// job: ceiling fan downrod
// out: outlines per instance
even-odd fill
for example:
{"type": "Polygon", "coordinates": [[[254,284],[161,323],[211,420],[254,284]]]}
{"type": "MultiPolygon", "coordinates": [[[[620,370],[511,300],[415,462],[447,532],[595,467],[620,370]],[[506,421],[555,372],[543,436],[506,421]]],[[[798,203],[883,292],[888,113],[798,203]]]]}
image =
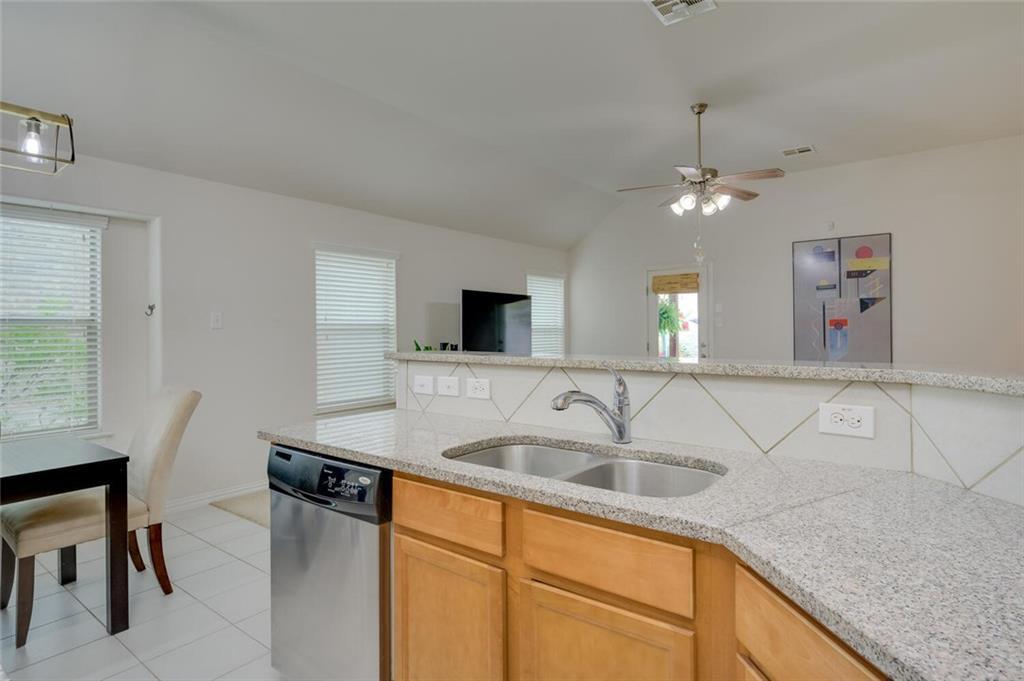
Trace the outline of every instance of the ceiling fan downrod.
{"type": "Polygon", "coordinates": [[[698,169],[703,168],[702,157],[702,146],[701,123],[701,115],[706,111],[708,106],[707,103],[697,103],[691,105],[690,109],[697,116],[697,133],[698,169]]]}

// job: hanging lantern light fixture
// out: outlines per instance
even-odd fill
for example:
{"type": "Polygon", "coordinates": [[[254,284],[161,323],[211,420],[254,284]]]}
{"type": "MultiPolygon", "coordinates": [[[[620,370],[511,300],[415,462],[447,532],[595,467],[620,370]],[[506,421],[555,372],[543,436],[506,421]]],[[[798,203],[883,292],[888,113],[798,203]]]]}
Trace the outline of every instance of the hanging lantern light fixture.
{"type": "Polygon", "coordinates": [[[3,137],[0,147],[0,166],[43,174],[54,175],[75,162],[75,154],[72,118],[66,114],[55,114],[5,102],[0,102],[3,137]]]}

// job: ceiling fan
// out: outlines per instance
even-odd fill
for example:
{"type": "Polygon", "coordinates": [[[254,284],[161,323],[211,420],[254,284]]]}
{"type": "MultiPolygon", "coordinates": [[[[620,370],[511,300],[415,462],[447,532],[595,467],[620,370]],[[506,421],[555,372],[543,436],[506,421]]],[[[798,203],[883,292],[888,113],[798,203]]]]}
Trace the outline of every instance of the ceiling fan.
{"type": "Polygon", "coordinates": [[[740,172],[719,177],[717,169],[703,166],[702,161],[701,126],[701,117],[708,107],[706,103],[693,104],[690,108],[697,118],[697,138],[698,161],[697,166],[675,166],[675,170],[681,175],[680,183],[624,188],[616,191],[621,192],[657,189],[678,189],[671,198],[661,203],[659,207],[670,207],[675,214],[681,216],[687,210],[694,209],[700,203],[703,215],[709,216],[725,208],[733,197],[746,202],[758,197],[758,193],[734,186],[730,183],[737,181],[769,179],[783,177],[784,171],[777,168],[740,172]]]}

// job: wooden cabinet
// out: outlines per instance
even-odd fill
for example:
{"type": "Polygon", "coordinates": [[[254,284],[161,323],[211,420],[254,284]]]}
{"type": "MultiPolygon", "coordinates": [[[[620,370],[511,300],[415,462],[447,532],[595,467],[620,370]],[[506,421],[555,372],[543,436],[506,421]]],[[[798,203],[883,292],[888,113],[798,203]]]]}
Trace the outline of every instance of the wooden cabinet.
{"type": "Polygon", "coordinates": [[[395,543],[395,623],[396,679],[400,681],[499,681],[505,677],[505,573],[501,569],[402,535],[397,535],[395,543]]]}
{"type": "Polygon", "coordinates": [[[690,618],[694,616],[693,550],[687,548],[541,512],[525,510],[523,514],[523,558],[531,567],[677,614],[690,618]]]}
{"type": "Polygon", "coordinates": [[[752,662],[741,654],[737,654],[736,661],[736,681],[767,681],[766,677],[760,672],[752,662]]]}
{"type": "Polygon", "coordinates": [[[508,678],[527,681],[705,681],[868,680],[882,678],[874,669],[741,564],[723,547],[547,508],[514,499],[398,475],[394,483],[395,681],[490,681],[508,678]]]}
{"type": "Polygon", "coordinates": [[[408,480],[396,478],[393,484],[393,520],[396,524],[499,557],[504,554],[504,506],[502,502],[467,493],[408,480]]]}
{"type": "Polygon", "coordinates": [[[592,681],[619,681],[626,679],[653,681],[687,681],[694,678],[694,636],[691,631],[537,582],[523,581],[520,586],[519,667],[523,681],[562,681],[568,679],[592,681]]]}
{"type": "Polygon", "coordinates": [[[869,681],[881,678],[838,643],[808,617],[788,603],[746,568],[737,565],[735,569],[735,608],[736,634],[740,643],[749,650],[750,656],[769,678],[781,681],[788,679],[828,679],[836,681],[869,681]]]}

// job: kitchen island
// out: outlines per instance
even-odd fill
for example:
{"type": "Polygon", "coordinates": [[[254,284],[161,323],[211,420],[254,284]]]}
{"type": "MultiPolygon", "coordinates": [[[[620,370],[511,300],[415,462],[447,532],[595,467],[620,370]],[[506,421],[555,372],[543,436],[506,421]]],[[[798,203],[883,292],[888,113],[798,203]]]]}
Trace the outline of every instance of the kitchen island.
{"type": "Polygon", "coordinates": [[[402,409],[331,418],[259,432],[262,440],[394,470],[400,474],[628,526],[724,547],[871,665],[893,679],[1022,678],[1024,666],[1024,508],[910,473],[637,438],[629,445],[610,445],[607,435],[402,409]],[[462,462],[452,456],[502,443],[533,443],[700,468],[725,474],[705,491],[676,499],[642,497],[462,462]]]}

